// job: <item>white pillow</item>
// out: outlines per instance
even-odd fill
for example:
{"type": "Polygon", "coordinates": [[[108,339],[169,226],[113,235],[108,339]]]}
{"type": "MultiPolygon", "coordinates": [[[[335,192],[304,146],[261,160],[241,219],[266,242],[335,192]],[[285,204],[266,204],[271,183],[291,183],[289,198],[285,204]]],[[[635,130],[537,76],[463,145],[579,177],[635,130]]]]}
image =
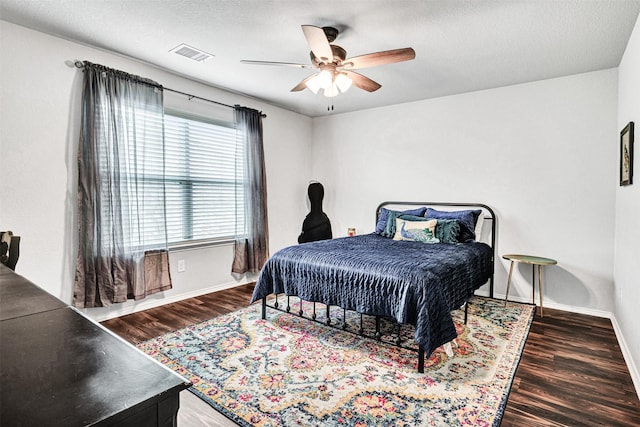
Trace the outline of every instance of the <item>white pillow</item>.
{"type": "Polygon", "coordinates": [[[476,223],[474,231],[476,237],[475,238],[476,241],[481,241],[481,237],[482,227],[484,223],[484,219],[485,215],[484,210],[481,209],[481,211],[476,221],[476,223]]]}

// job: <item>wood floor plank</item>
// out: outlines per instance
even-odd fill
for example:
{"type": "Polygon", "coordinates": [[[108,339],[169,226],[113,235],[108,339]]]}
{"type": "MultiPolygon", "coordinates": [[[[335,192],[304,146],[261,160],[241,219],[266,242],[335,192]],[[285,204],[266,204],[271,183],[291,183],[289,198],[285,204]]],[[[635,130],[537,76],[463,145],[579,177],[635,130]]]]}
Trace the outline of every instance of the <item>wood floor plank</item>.
{"type": "MultiPolygon", "coordinates": [[[[538,427],[589,426],[636,427],[640,425],[640,403],[609,319],[595,317],[545,308],[544,319],[537,315],[533,322],[513,384],[502,421],[501,427],[533,426],[538,427]]],[[[248,306],[253,290],[253,283],[205,295],[103,322],[103,325],[132,343],[138,343],[191,324],[198,323],[248,306]]],[[[189,396],[189,403],[179,411],[179,425],[234,425],[207,405],[200,405],[189,396]]]]}

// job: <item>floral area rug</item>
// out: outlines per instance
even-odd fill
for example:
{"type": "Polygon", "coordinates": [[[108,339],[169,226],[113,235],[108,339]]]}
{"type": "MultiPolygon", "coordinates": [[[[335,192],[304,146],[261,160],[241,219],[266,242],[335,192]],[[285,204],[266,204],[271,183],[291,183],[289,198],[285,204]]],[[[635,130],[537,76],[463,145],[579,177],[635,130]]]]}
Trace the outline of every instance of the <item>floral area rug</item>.
{"type": "MultiPolygon", "coordinates": [[[[246,426],[456,426],[499,426],[513,379],[534,314],[534,306],[512,303],[506,307],[498,300],[474,297],[469,308],[468,324],[463,325],[463,310],[453,312],[458,334],[451,357],[440,347],[425,362],[425,373],[417,373],[417,352],[388,345],[268,308],[266,321],[261,319],[261,305],[257,304],[156,338],[138,345],[141,350],[190,380],[194,384],[189,390],[237,423],[246,426]]],[[[343,310],[331,307],[332,324],[343,325],[343,310]]],[[[360,316],[347,312],[348,329],[359,329],[360,316]]],[[[412,328],[404,325],[400,333],[404,341],[411,344],[412,328]]],[[[324,321],[325,307],[316,303],[317,320],[324,321]]],[[[363,328],[374,328],[375,321],[365,315],[363,328]]],[[[313,307],[305,302],[302,309],[311,316],[313,307]]],[[[383,325],[383,334],[395,331],[393,326],[383,325]]],[[[299,302],[292,303],[292,310],[299,311],[299,302]]]]}

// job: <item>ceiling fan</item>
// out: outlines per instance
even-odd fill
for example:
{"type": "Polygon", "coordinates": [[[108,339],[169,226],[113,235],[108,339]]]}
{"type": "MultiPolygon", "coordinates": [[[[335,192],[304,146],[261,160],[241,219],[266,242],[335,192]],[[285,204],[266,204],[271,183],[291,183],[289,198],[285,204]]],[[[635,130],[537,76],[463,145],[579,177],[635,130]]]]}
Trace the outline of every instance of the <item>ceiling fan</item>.
{"type": "Polygon", "coordinates": [[[310,25],[301,25],[304,35],[311,49],[310,55],[311,59],[311,65],[305,64],[278,62],[244,60],[240,62],[250,64],[284,66],[317,69],[316,73],[304,79],[290,91],[295,92],[309,88],[315,95],[322,88],[325,96],[332,97],[345,92],[352,85],[369,92],[373,92],[381,88],[380,84],[365,76],[352,70],[411,60],[415,58],[415,51],[411,48],[405,48],[383,51],[347,58],[345,49],[337,45],[331,44],[337,37],[340,32],[334,27],[318,27],[310,25]]]}

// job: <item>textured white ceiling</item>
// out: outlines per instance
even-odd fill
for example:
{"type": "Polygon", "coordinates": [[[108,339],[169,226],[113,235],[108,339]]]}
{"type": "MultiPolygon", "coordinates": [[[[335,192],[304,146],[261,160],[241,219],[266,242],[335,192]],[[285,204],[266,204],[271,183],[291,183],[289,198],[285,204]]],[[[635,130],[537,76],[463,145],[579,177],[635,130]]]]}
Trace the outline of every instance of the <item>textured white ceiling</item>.
{"type": "Polygon", "coordinates": [[[510,0],[436,1],[414,0],[210,0],[0,0],[0,19],[133,57],[209,84],[249,95],[312,117],[327,114],[327,98],[307,91],[293,93],[289,90],[310,74],[311,70],[241,64],[241,59],[309,63],[309,49],[299,25],[333,26],[342,31],[335,43],[346,49],[348,57],[401,47],[414,47],[416,60],[361,70],[363,74],[382,84],[382,88],[373,94],[354,88],[334,99],[335,113],[358,110],[604,69],[618,66],[640,9],[640,0],[510,0]],[[180,43],[186,43],[216,56],[205,63],[198,63],[168,52],[180,43]]]}

